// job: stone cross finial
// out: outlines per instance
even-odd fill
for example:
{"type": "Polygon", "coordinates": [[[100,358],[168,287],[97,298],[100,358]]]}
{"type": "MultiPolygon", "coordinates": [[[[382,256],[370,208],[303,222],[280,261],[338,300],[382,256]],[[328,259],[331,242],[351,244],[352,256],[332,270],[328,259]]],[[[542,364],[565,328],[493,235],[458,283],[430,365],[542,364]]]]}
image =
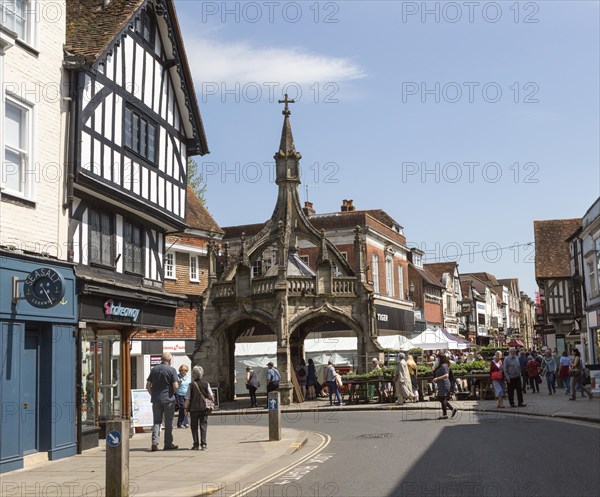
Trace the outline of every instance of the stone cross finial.
{"type": "Polygon", "coordinates": [[[296,103],[294,99],[289,100],[288,97],[288,93],[284,94],[284,100],[278,100],[278,103],[284,103],[285,105],[284,109],[281,113],[285,116],[289,116],[291,113],[289,109],[288,104],[292,103],[296,103]]]}

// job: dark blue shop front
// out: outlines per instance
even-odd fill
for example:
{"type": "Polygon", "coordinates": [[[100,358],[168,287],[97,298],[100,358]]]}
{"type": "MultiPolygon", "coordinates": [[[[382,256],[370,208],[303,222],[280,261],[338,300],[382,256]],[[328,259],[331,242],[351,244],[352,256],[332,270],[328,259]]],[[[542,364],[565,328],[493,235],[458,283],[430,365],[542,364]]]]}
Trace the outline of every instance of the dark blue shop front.
{"type": "Polygon", "coordinates": [[[75,287],[75,276],[71,266],[49,259],[42,259],[0,251],[0,330],[1,334],[0,367],[0,473],[22,468],[25,457],[46,452],[49,460],[53,460],[76,454],[76,428],[75,377],[77,305],[75,287]],[[37,301],[33,298],[25,299],[25,294],[33,289],[42,295],[37,301]],[[60,289],[59,299],[52,300],[60,289]]]}

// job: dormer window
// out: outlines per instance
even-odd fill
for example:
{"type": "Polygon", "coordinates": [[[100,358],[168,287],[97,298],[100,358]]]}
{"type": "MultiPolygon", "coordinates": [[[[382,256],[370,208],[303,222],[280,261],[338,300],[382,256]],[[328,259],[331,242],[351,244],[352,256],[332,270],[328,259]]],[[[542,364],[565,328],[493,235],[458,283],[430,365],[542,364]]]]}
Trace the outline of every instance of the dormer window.
{"type": "Polygon", "coordinates": [[[417,267],[422,268],[422,257],[420,254],[414,253],[413,254],[413,264],[417,267]]]}

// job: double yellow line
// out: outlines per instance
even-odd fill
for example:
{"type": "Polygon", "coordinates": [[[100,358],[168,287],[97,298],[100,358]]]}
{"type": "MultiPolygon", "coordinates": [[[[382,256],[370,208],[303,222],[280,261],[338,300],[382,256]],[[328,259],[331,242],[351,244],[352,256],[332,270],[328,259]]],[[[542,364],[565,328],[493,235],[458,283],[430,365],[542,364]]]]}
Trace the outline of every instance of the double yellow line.
{"type": "Polygon", "coordinates": [[[273,480],[284,474],[294,468],[302,464],[306,461],[310,459],[323,450],[329,445],[331,438],[329,435],[316,432],[310,432],[322,438],[322,440],[319,446],[303,457],[299,460],[276,472],[256,482],[250,486],[232,495],[231,497],[245,497],[249,493],[268,482],[273,480]]]}

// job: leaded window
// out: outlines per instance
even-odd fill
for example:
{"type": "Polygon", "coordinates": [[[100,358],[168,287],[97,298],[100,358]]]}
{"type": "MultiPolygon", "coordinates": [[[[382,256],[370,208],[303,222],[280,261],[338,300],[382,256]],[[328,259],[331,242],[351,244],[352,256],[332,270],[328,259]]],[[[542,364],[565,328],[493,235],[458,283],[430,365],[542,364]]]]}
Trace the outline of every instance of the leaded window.
{"type": "Polygon", "coordinates": [[[143,228],[128,222],[124,222],[124,234],[123,238],[124,242],[124,269],[125,271],[137,274],[143,274],[143,228]]]}
{"type": "Polygon", "coordinates": [[[156,140],[157,126],[141,113],[126,105],[125,110],[124,135],[124,141],[125,147],[131,150],[145,159],[152,163],[156,163],[157,152],[155,146],[156,140]]]}

